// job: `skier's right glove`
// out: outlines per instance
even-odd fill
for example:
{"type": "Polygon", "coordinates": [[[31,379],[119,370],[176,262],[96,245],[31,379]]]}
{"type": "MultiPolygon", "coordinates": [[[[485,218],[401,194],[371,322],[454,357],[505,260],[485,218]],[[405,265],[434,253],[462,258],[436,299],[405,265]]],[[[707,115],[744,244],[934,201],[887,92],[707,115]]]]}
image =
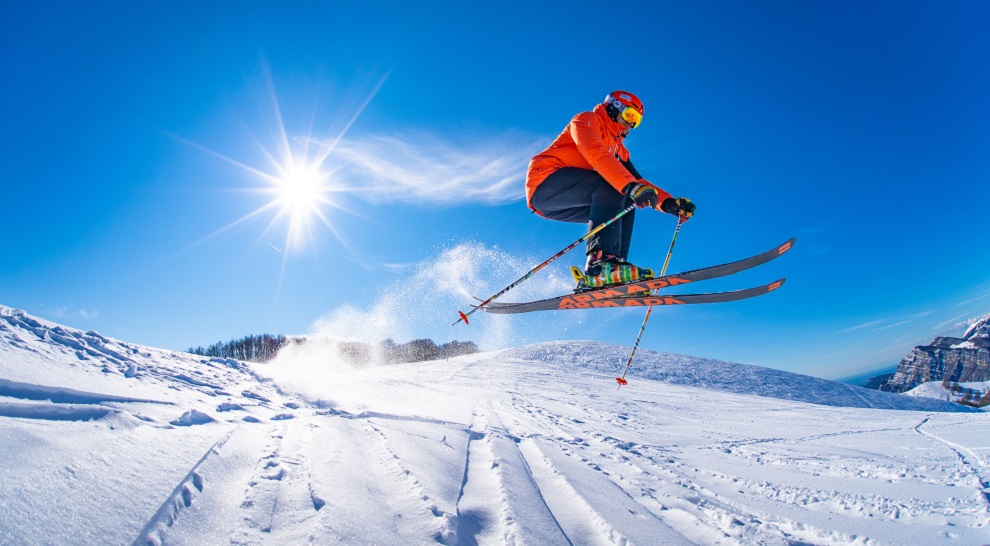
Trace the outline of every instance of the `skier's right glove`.
{"type": "Polygon", "coordinates": [[[661,203],[660,208],[663,212],[683,218],[686,221],[692,217],[696,210],[696,205],[688,199],[683,197],[677,198],[669,197],[661,203]]]}
{"type": "Polygon", "coordinates": [[[636,182],[628,184],[625,189],[625,194],[632,199],[638,208],[650,207],[651,208],[656,208],[658,201],[658,194],[655,188],[651,185],[643,182],[636,182]]]}

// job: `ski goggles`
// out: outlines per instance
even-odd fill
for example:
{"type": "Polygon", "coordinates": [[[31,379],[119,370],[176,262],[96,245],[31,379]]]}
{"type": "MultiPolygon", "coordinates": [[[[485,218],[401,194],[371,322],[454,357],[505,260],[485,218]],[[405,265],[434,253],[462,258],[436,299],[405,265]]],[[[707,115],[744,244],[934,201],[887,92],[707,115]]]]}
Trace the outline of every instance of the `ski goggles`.
{"type": "Polygon", "coordinates": [[[634,108],[630,106],[625,106],[620,112],[619,117],[633,128],[638,127],[642,120],[642,114],[634,108]]]}

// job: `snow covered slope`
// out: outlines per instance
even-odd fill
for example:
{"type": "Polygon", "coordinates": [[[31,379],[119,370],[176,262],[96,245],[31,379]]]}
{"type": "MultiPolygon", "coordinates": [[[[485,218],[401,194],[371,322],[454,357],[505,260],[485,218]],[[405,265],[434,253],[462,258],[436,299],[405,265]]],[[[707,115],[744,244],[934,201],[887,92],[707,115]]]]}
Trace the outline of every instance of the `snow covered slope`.
{"type": "Polygon", "coordinates": [[[903,407],[892,398],[860,399],[856,392],[762,369],[644,352],[629,386],[617,392],[612,376],[626,349],[594,343],[553,343],[424,363],[349,369],[331,356],[284,354],[271,365],[249,365],[138,346],[62,327],[0,306],[0,544],[14,544],[634,544],[981,544],[990,542],[990,416],[982,412],[890,411],[865,406],[903,407]]]}
{"type": "MultiPolygon", "coordinates": [[[[649,351],[637,352],[633,375],[672,384],[696,387],[707,390],[764,396],[832,406],[951,412],[972,411],[967,408],[945,401],[899,395],[769,368],[649,351]]],[[[512,350],[505,354],[528,360],[560,363],[607,373],[621,372],[629,353],[626,348],[591,341],[585,342],[558,342],[532,345],[512,350]]]]}

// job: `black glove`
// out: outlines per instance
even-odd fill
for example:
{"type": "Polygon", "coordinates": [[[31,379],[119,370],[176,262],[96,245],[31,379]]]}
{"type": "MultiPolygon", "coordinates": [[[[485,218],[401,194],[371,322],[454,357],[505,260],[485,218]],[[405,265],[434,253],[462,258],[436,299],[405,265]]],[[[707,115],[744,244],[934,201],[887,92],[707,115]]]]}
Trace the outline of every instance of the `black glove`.
{"type": "Polygon", "coordinates": [[[625,193],[629,198],[633,200],[638,208],[650,207],[651,208],[656,208],[658,201],[658,195],[656,189],[647,183],[635,182],[629,184],[625,189],[625,193]]]}
{"type": "Polygon", "coordinates": [[[678,216],[686,220],[690,219],[696,211],[696,205],[688,199],[683,197],[679,198],[670,197],[664,200],[660,207],[662,211],[672,215],[678,216]]]}

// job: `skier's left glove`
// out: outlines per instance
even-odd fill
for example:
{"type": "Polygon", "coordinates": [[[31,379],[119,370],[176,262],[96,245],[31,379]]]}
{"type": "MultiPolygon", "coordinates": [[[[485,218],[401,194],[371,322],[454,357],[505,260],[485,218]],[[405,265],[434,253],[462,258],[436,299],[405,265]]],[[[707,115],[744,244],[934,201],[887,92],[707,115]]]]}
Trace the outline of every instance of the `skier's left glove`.
{"type": "Polygon", "coordinates": [[[629,198],[633,200],[638,208],[646,208],[644,207],[656,208],[659,199],[657,191],[652,185],[641,179],[639,181],[628,184],[625,189],[625,193],[629,198]]]}
{"type": "Polygon", "coordinates": [[[696,205],[688,199],[683,197],[677,198],[670,197],[661,202],[660,209],[664,212],[673,215],[678,216],[686,221],[692,217],[696,210],[696,205]]]}

